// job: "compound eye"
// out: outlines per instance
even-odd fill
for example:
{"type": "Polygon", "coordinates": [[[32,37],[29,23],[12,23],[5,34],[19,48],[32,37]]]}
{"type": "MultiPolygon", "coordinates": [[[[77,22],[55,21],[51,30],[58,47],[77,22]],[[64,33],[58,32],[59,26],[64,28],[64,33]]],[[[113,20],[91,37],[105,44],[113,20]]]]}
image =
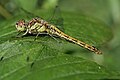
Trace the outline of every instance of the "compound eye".
{"type": "Polygon", "coordinates": [[[17,22],[16,25],[21,26],[23,26],[25,24],[25,20],[21,20],[17,22]]]}
{"type": "Polygon", "coordinates": [[[16,22],[16,25],[18,25],[18,22],[16,22]]]}

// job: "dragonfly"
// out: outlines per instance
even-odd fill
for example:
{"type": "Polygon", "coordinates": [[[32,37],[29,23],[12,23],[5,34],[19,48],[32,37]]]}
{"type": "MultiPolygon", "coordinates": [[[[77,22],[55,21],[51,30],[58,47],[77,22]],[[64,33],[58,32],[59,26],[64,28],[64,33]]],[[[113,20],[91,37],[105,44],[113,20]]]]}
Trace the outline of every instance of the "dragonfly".
{"type": "Polygon", "coordinates": [[[37,36],[35,37],[36,39],[39,35],[43,34],[46,34],[52,37],[54,36],[54,35],[64,39],[68,41],[78,45],[86,49],[88,49],[88,50],[93,52],[97,54],[102,54],[102,53],[99,49],[84,42],[68,35],[66,34],[62,31],[54,24],[53,24],[48,21],[47,21],[40,17],[34,17],[36,18],[32,18],[30,21],[26,22],[24,19],[17,21],[15,26],[16,26],[17,31],[21,33],[21,32],[25,32],[21,35],[24,36],[28,34],[32,34],[33,36],[33,34],[37,36]]]}

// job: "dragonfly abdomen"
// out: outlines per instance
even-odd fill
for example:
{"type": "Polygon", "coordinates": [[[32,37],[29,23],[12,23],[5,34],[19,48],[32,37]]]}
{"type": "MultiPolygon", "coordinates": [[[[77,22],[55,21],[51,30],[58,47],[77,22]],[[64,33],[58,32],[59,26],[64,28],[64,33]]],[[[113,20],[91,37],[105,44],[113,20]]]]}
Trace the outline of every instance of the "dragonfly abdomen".
{"type": "Polygon", "coordinates": [[[97,54],[101,54],[101,51],[96,48],[93,46],[87,44],[81,41],[70,36],[64,33],[57,28],[52,25],[51,24],[51,29],[53,29],[53,33],[51,34],[54,34],[58,36],[67,40],[76,44],[89,50],[97,54]]]}

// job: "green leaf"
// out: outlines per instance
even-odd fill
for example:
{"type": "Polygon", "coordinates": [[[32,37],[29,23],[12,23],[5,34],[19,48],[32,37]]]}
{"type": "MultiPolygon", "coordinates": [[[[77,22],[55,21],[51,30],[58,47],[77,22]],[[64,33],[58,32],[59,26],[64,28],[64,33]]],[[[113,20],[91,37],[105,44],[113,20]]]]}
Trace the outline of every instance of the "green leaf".
{"type": "MultiPolygon", "coordinates": [[[[112,71],[108,70],[102,66],[92,61],[87,60],[80,57],[65,54],[66,51],[71,49],[80,48],[81,50],[81,47],[66,41],[65,40],[60,38],[56,38],[58,41],[55,40],[49,36],[39,36],[35,42],[34,40],[35,36],[30,35],[22,38],[16,38],[17,32],[15,28],[15,23],[19,17],[16,17],[14,19],[1,23],[0,28],[1,26],[0,37],[0,59],[1,57],[0,66],[0,80],[17,80],[21,79],[26,80],[34,80],[32,79],[39,80],[52,80],[50,79],[59,80],[71,80],[76,79],[74,80],[85,79],[106,79],[111,78],[111,74],[113,76],[117,75],[112,71]],[[57,42],[60,41],[61,43],[57,42]]],[[[99,44],[102,44],[106,42],[112,37],[111,30],[103,23],[98,20],[84,15],[73,13],[63,13],[65,33],[76,38],[81,40],[87,43],[98,46],[102,46],[99,44]]],[[[44,17],[47,13],[46,14],[41,12],[41,14],[40,15],[44,17]]],[[[88,53],[85,50],[84,53],[88,53]]],[[[21,15],[20,17],[23,18],[21,15]]]]}

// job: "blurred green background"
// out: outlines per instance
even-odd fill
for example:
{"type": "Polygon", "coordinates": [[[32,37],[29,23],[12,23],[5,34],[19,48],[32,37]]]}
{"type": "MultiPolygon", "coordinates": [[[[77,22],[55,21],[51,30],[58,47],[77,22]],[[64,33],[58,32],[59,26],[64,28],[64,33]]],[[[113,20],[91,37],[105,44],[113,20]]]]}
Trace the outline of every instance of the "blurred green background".
{"type": "MultiPolygon", "coordinates": [[[[56,5],[57,3],[61,9],[61,14],[63,10],[64,11],[75,12],[81,13],[85,13],[83,14],[88,15],[97,18],[102,21],[106,24],[111,28],[112,28],[113,36],[113,37],[109,42],[104,44],[103,47],[104,45],[103,51],[104,49],[104,54],[101,56],[99,56],[93,55],[92,58],[94,60],[100,64],[104,65],[105,66],[110,69],[115,70],[119,72],[120,72],[120,38],[120,0],[0,0],[0,23],[1,23],[6,20],[10,20],[13,17],[19,13],[19,8],[22,8],[32,13],[37,10],[42,9],[48,10],[53,9],[56,5]]],[[[35,12],[34,14],[36,14],[35,12]]],[[[91,55],[90,53],[89,55],[91,55]]]]}

